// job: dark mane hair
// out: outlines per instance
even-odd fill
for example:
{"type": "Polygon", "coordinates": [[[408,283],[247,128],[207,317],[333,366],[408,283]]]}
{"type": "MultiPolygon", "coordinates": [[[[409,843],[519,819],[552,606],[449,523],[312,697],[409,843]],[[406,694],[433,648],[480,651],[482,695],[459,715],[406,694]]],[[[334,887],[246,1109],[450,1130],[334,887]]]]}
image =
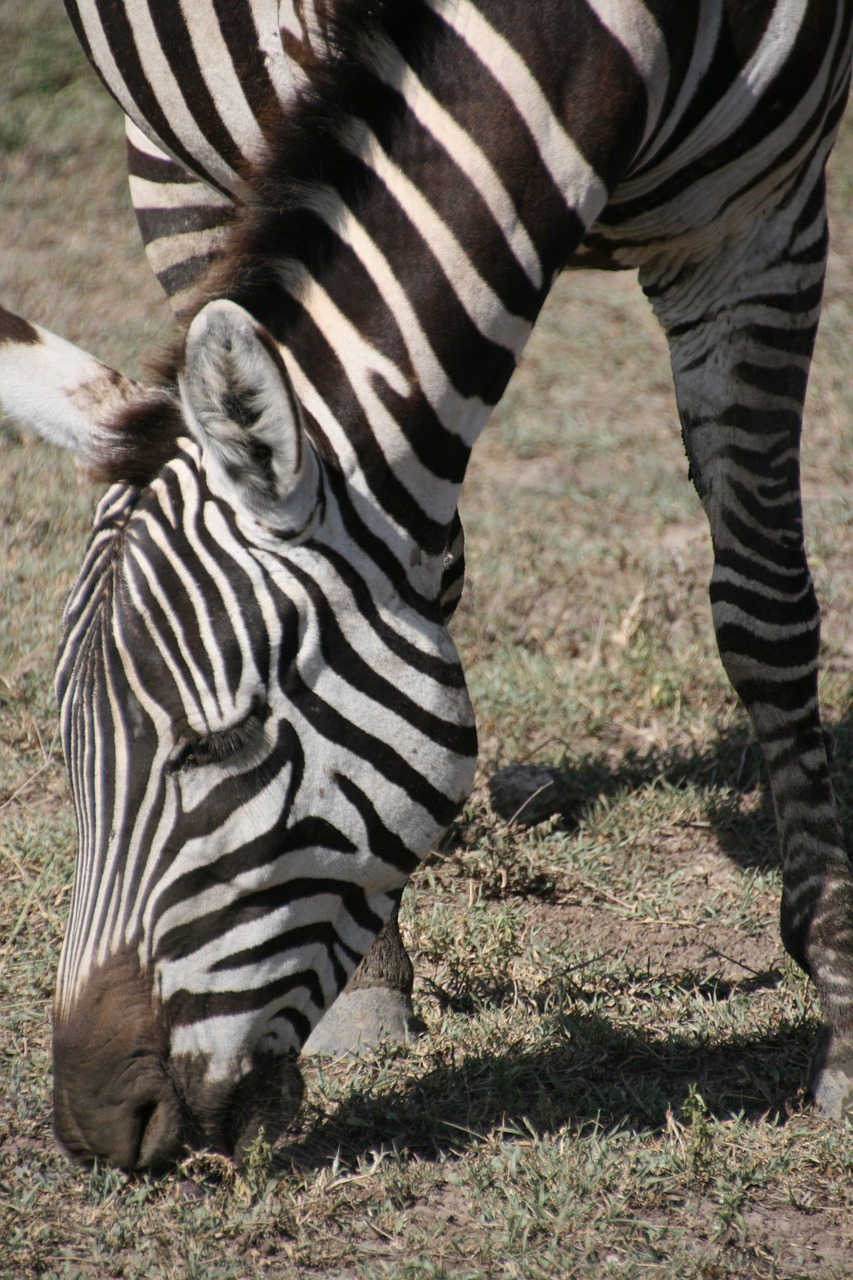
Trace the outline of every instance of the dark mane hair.
{"type": "MultiPolygon", "coordinates": [[[[310,206],[317,191],[333,189],[348,206],[357,208],[370,184],[365,169],[342,142],[342,130],[351,121],[365,121],[385,143],[406,113],[402,97],[376,75],[372,64],[391,45],[417,69],[429,55],[444,28],[441,20],[423,0],[337,0],[323,30],[329,53],[307,69],[309,79],[290,112],[280,115],[265,161],[249,177],[249,195],[234,219],[223,259],[212,269],[198,296],[194,314],[215,298],[229,298],[244,307],[278,339],[283,339],[300,314],[299,304],[284,291],[279,278],[284,262],[302,263],[314,278],[322,274],[338,243],[328,225],[310,206]]],[[[146,484],[175,455],[177,438],[186,432],[177,397],[178,375],[183,363],[186,328],[193,317],[188,315],[181,335],[155,364],[148,366],[154,382],[151,398],[122,411],[109,426],[111,440],[102,465],[92,469],[96,479],[146,484]]]]}

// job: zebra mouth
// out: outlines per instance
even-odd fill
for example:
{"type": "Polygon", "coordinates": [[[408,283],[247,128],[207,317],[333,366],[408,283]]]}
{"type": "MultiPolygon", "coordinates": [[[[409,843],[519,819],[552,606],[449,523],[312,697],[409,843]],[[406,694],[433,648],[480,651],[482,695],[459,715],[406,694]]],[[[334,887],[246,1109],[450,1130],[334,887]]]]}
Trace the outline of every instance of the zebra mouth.
{"type": "Polygon", "coordinates": [[[109,1162],[129,1172],[144,1169],[154,1172],[161,1171],[173,1164],[183,1152],[185,1127],[183,1109],[164,1072],[149,1068],[142,1070],[124,1096],[107,1101],[100,1099],[97,1110],[86,1106],[78,1091],[59,1082],[54,1090],[54,1132],[60,1148],[75,1163],[90,1167],[96,1160],[109,1162]]]}
{"type": "Polygon", "coordinates": [[[120,1070],[121,1088],[98,1091],[96,1104],[65,1078],[57,1081],[54,1093],[54,1132],[60,1149],[74,1162],[87,1167],[102,1160],[127,1171],[162,1172],[179,1160],[188,1148],[213,1150],[239,1161],[259,1136],[272,1143],[295,1117],[303,1092],[302,1077],[292,1058],[267,1060],[254,1069],[235,1086],[209,1091],[189,1108],[164,1068],[145,1055],[135,1057],[120,1070]]]}
{"type": "Polygon", "coordinates": [[[302,1080],[293,1056],[257,1055],[251,1069],[237,1081],[210,1083],[207,1077],[208,1062],[205,1054],[186,1054],[170,1059],[166,1029],[154,1011],[150,984],[133,955],[112,956],[106,964],[89,973],[74,999],[55,1016],[53,1043],[54,1081],[54,1132],[60,1148],[75,1162],[89,1166],[98,1159],[128,1171],[159,1171],[175,1163],[190,1148],[212,1149],[239,1160],[263,1129],[264,1140],[272,1142],[293,1121],[302,1098],[302,1080]]]}
{"type": "Polygon", "coordinates": [[[186,1059],[175,1070],[179,1091],[187,1100],[186,1113],[191,1117],[185,1140],[192,1148],[213,1150],[232,1158],[239,1164],[250,1146],[259,1136],[272,1143],[293,1123],[301,1102],[304,1089],[302,1078],[294,1056],[265,1056],[258,1059],[250,1071],[236,1084],[199,1085],[203,1075],[204,1062],[186,1059]]]}
{"type": "Polygon", "coordinates": [[[126,1170],[160,1168],[174,1161],[183,1150],[187,1126],[185,1110],[166,1067],[167,1044],[164,1030],[153,1015],[150,987],[144,980],[134,955],[113,956],[106,964],[92,971],[68,1005],[55,1011],[53,1042],[54,1090],[54,1132],[60,1146],[74,1161],[89,1165],[96,1159],[110,1162],[126,1170]]]}

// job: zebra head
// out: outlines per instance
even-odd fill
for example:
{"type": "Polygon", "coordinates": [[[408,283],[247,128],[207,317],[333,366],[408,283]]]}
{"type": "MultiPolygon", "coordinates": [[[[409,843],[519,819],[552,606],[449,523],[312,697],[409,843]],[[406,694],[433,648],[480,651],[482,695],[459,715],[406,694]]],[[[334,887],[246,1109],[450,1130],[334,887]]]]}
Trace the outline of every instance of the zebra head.
{"type": "MultiPolygon", "coordinates": [[[[68,344],[51,392],[51,435],[92,463],[128,447],[128,413],[112,422],[117,401],[130,402],[138,450],[145,447],[143,421],[173,418],[171,455],[146,482],[113,484],[98,505],[91,542],[66,610],[56,674],[64,751],[78,825],[78,857],[70,916],[58,974],[54,1013],[55,1128],[67,1151],[84,1160],[102,1157],[127,1168],[153,1166],[175,1155],[187,1141],[237,1153],[263,1126],[268,1137],[292,1119],[302,1089],[293,1058],[369,947],[411,871],[451,819],[470,788],[476,746],[473,718],[458,660],[439,608],[442,559],[412,547],[406,565],[389,562],[388,545],[362,516],[358,481],[321,453],[275,342],[241,307],[221,301],[204,308],[189,330],[177,397],[135,388],[81,356],[76,377],[68,344]]],[[[46,411],[14,395],[39,360],[44,394],[56,341],[42,331],[8,325],[0,350],[0,388],[12,410],[46,433],[46,411]]]]}

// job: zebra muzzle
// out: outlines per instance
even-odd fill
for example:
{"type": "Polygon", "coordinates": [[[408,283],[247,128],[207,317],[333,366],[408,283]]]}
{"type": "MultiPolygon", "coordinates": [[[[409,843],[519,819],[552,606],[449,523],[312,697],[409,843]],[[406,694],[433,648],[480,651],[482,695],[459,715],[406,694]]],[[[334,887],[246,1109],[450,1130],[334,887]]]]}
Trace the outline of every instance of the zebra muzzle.
{"type": "Polygon", "coordinates": [[[179,1157],[184,1148],[184,1127],[181,1103],[166,1076],[148,1067],[138,1074],[131,1088],[121,1096],[98,1098],[94,1106],[81,1089],[58,1083],[54,1092],[54,1131],[61,1148],[76,1162],[88,1165],[97,1161],[108,1162],[127,1171],[145,1169],[154,1171],[167,1166],[179,1157]]]}
{"type": "Polygon", "coordinates": [[[68,1009],[58,1007],[55,1013],[53,1043],[54,1089],[54,1131],[58,1142],[71,1158],[85,1164],[103,1160],[126,1170],[165,1167],[183,1152],[187,1125],[185,1110],[167,1070],[167,1039],[152,1011],[151,993],[132,957],[113,957],[109,963],[91,973],[68,1009]]]}
{"type": "Polygon", "coordinates": [[[53,1051],[54,1079],[54,1131],[59,1145],[70,1158],[81,1164],[110,1163],[127,1171],[164,1169],[183,1156],[188,1148],[212,1149],[240,1160],[260,1133],[271,1142],[293,1123],[303,1095],[302,1078],[293,1056],[258,1054],[250,1070],[236,1080],[211,1082],[205,1053],[170,1055],[168,1030],[157,1012],[149,976],[140,971],[135,955],[115,956],[86,976],[71,1000],[58,997],[54,1020],[53,1051]]]}

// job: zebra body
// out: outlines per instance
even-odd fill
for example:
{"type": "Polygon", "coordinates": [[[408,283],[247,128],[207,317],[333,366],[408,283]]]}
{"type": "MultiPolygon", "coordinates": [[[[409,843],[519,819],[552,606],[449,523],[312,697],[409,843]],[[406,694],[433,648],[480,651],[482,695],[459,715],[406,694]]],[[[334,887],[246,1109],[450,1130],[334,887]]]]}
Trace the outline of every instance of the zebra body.
{"type": "MultiPolygon", "coordinates": [[[[199,307],[173,365],[120,416],[92,411],[90,430],[69,419],[64,438],[120,484],[107,492],[68,613],[57,669],[63,736],[81,836],[78,873],[57,988],[55,1044],[57,1128],[70,1150],[132,1166],[156,1163],[193,1136],[233,1150],[299,1090],[288,1064],[391,912],[401,886],[463,800],[472,776],[476,739],[463,677],[439,609],[444,558],[470,449],[506,384],[556,273],[568,264],[634,267],[667,333],[687,452],[714,538],[713,613],[722,659],[749,711],[768,760],[783,847],[783,939],[818,984],[832,1040],[817,1092],[829,1110],[846,1108],[853,1051],[853,888],[834,809],[817,703],[818,612],[803,549],[798,463],[800,419],[827,255],[823,171],[846,98],[851,63],[851,4],[804,0],[678,5],[659,0],[569,0],[532,10],[517,0],[443,0],[370,6],[354,0],[329,19],[328,49],[307,72],[312,92],[268,126],[264,152],[232,190],[194,148],[164,81],[149,82],[178,145],[138,118],[188,171],[238,200],[221,263],[203,282],[215,302],[199,307]],[[95,1057],[110,1081],[141,1061],[113,1101],[94,1104],[77,1064],[95,1057]],[[118,989],[125,1012],[108,1045],[97,1047],[118,989]]],[[[50,340],[0,316],[0,393],[24,414],[26,372],[50,340]]],[[[100,71],[119,98],[130,75],[113,46],[100,71]]],[[[126,0],[142,44],[155,4],[126,0]]],[[[108,11],[92,0],[84,24],[108,11]]]]}
{"type": "Polygon", "coordinates": [[[161,2],[113,9],[83,0],[69,0],[66,6],[76,32],[97,71],[126,114],[127,156],[131,196],[148,259],[179,317],[193,313],[195,293],[213,264],[223,256],[233,215],[243,202],[248,174],[263,160],[270,138],[280,131],[310,68],[325,50],[321,9],[296,10],[289,0],[246,0],[236,5],[195,4],[177,9],[161,2]]]}

